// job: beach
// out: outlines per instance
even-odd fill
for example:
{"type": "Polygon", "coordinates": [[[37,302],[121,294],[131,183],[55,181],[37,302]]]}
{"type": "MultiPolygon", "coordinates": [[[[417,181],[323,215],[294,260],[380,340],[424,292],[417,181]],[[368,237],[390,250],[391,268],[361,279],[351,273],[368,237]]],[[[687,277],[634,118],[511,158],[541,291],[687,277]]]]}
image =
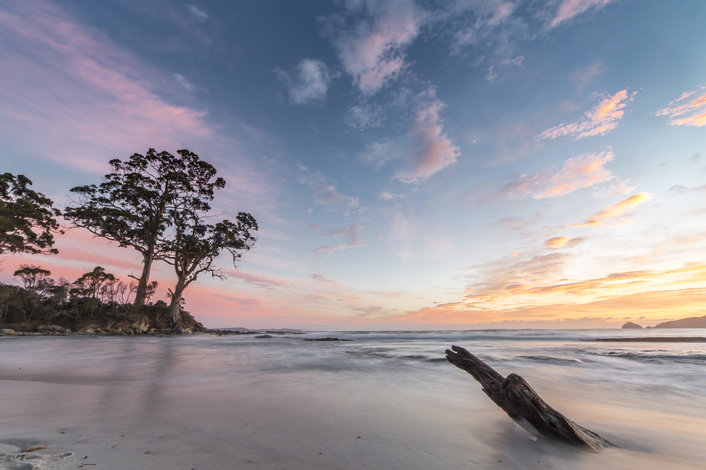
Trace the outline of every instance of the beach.
{"type": "Polygon", "coordinates": [[[15,469],[134,469],[149,468],[192,469],[240,468],[255,469],[449,469],[457,468],[502,469],[628,469],[701,468],[706,458],[706,399],[706,343],[657,342],[655,336],[703,337],[704,330],[641,331],[651,342],[596,342],[595,338],[634,337],[639,335],[615,330],[495,330],[466,332],[335,332],[274,335],[270,338],[204,335],[157,337],[0,337],[0,468],[15,469]],[[466,348],[506,375],[513,371],[523,376],[550,405],[618,446],[597,454],[580,451],[565,445],[534,439],[485,396],[475,379],[443,360],[444,349],[455,343],[466,348]],[[328,337],[346,341],[303,341],[328,337]]]}

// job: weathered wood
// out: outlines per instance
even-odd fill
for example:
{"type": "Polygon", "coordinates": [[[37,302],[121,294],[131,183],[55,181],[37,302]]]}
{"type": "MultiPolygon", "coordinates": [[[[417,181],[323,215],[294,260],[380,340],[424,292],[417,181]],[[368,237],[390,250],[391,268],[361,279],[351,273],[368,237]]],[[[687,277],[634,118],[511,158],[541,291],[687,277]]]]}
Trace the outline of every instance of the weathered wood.
{"type": "Polygon", "coordinates": [[[559,440],[583,449],[596,452],[604,448],[614,446],[610,442],[593,432],[567,418],[547,404],[530,386],[522,377],[516,374],[510,374],[505,378],[491,367],[465,349],[457,346],[452,346],[452,350],[446,350],[446,357],[449,362],[471,374],[482,386],[483,391],[516,422],[535,436],[543,436],[559,440]]]}

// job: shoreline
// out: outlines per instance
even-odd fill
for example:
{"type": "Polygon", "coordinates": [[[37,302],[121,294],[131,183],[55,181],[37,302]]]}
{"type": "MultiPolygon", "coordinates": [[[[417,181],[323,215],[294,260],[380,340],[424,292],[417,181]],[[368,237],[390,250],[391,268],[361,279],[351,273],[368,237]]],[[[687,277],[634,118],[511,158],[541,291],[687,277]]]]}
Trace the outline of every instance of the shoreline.
{"type": "MultiPolygon", "coordinates": [[[[134,328],[113,328],[109,327],[97,328],[86,328],[74,331],[69,328],[58,325],[43,325],[33,329],[27,330],[0,327],[0,337],[5,336],[141,336],[154,337],[191,335],[202,334],[218,336],[253,336],[259,338],[272,338],[276,336],[293,335],[301,335],[307,333],[303,330],[285,329],[275,329],[253,330],[241,328],[220,329],[216,328],[191,328],[187,327],[138,329],[134,328]]],[[[659,343],[706,343],[706,336],[631,336],[629,337],[606,337],[586,338],[579,341],[598,342],[623,342],[636,343],[640,342],[659,343]]],[[[351,341],[333,337],[308,339],[310,341],[351,341]]]]}
{"type": "Polygon", "coordinates": [[[152,337],[157,336],[174,336],[204,334],[219,336],[244,335],[258,335],[269,338],[273,335],[286,335],[293,334],[298,335],[305,333],[302,331],[289,331],[267,330],[258,331],[254,330],[249,330],[245,331],[237,329],[210,329],[206,328],[197,330],[186,329],[173,329],[169,328],[161,329],[152,329],[142,332],[137,332],[130,330],[115,330],[102,328],[73,331],[69,328],[61,327],[57,325],[49,325],[45,328],[39,327],[39,331],[33,330],[21,330],[10,328],[0,328],[0,337],[5,336],[148,336],[152,337]]]}
{"type": "Polygon", "coordinates": [[[604,342],[646,342],[669,343],[699,343],[706,342],[706,337],[690,337],[668,336],[656,336],[654,337],[646,336],[644,337],[620,337],[598,338],[593,339],[593,341],[604,342]]]}

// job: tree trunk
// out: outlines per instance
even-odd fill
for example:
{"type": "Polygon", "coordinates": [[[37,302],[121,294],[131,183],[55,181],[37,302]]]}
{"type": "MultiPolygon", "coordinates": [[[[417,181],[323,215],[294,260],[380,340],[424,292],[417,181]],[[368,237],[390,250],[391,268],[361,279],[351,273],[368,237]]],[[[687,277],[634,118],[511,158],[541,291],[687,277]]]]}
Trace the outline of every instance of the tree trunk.
{"type": "Polygon", "coordinates": [[[150,252],[143,256],[143,268],[141,276],[138,280],[138,284],[133,305],[133,313],[139,313],[145,305],[151,268],[154,258],[154,252],[150,252]]]}
{"type": "Polygon", "coordinates": [[[589,451],[597,452],[603,448],[612,447],[612,444],[597,434],[579,425],[567,418],[544,402],[523,378],[515,374],[511,374],[505,378],[492,368],[463,348],[452,345],[452,350],[446,350],[446,357],[449,362],[471,374],[482,386],[484,392],[515,421],[528,431],[537,436],[543,436],[559,440],[589,451]]]}
{"type": "Polygon", "coordinates": [[[179,279],[175,287],[171,298],[170,309],[170,318],[171,324],[175,327],[181,323],[181,296],[186,286],[183,279],[179,279]]]}

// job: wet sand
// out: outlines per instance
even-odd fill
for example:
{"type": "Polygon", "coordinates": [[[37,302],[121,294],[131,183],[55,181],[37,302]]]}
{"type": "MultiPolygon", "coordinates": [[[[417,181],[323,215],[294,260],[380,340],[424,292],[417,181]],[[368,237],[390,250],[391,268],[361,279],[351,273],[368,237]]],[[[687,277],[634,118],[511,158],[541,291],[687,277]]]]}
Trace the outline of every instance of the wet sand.
{"type": "MultiPolygon", "coordinates": [[[[559,444],[536,441],[485,396],[473,378],[445,362],[376,359],[359,362],[349,353],[356,344],[321,343],[282,339],[175,338],[15,338],[0,342],[0,468],[99,469],[323,469],[519,469],[700,469],[705,458],[706,411],[689,390],[663,397],[660,391],[580,374],[568,366],[550,365],[542,369],[524,362],[513,365],[552,406],[620,446],[594,455],[559,444]],[[23,448],[47,446],[24,454],[23,448]]],[[[508,365],[497,367],[506,374],[508,365]]]]}

